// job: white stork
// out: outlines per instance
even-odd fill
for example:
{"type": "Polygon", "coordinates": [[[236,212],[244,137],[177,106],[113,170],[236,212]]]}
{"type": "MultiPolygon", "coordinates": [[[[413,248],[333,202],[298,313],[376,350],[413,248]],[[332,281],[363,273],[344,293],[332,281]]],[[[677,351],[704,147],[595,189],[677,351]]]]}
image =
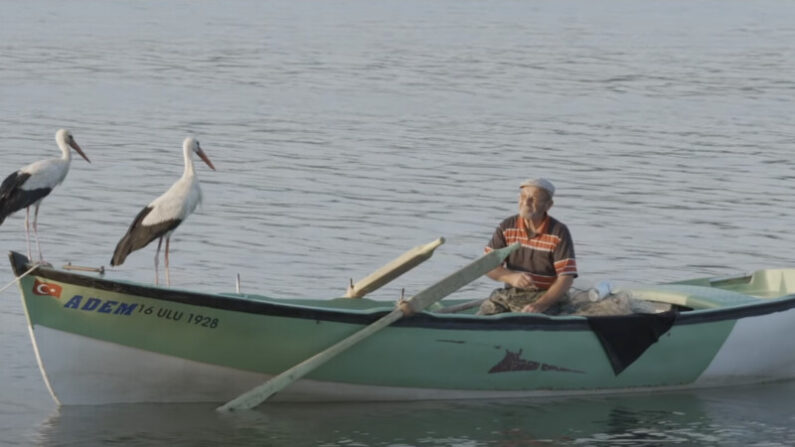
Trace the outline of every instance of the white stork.
{"type": "Polygon", "coordinates": [[[144,247],[154,240],[159,238],[155,259],[155,284],[159,281],[158,269],[159,255],[163,237],[166,241],[165,248],[165,255],[166,283],[170,286],[169,263],[169,251],[170,235],[195,209],[201,201],[201,192],[198,179],[195,173],[192,154],[196,153],[211,169],[215,170],[214,166],[201,148],[199,142],[195,138],[189,137],[183,141],[183,151],[185,167],[183,175],[171,188],[140,211],[116,247],[110,264],[114,266],[121,265],[131,252],[144,247]]]}
{"type": "Polygon", "coordinates": [[[40,261],[44,261],[38,238],[37,222],[39,209],[42,200],[58,185],[63,182],[69,170],[71,159],[70,147],[76,151],[90,164],[89,160],[68,130],[60,128],[55,135],[55,139],[62,152],[61,158],[42,160],[33,163],[22,168],[8,176],[0,186],[0,224],[11,214],[26,207],[26,214],[25,223],[28,258],[32,260],[30,243],[29,216],[30,206],[35,205],[33,228],[40,261]]]}

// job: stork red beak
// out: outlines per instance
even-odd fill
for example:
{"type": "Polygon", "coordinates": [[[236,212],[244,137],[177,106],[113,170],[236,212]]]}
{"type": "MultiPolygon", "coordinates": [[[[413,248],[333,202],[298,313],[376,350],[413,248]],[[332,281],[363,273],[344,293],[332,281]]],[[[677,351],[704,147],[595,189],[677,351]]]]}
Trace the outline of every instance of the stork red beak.
{"type": "Polygon", "coordinates": [[[213,170],[215,170],[215,168],[207,156],[201,148],[197,149],[197,153],[202,160],[213,170]]]}
{"type": "Polygon", "coordinates": [[[73,140],[69,142],[69,145],[79,154],[88,162],[91,163],[89,159],[82,150],[77,143],[73,140]]]}

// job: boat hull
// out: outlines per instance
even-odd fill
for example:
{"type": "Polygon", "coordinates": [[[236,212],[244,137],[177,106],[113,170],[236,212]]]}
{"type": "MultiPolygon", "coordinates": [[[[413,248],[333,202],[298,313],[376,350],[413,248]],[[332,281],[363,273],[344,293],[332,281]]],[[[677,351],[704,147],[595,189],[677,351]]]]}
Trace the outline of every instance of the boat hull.
{"type": "MultiPolygon", "coordinates": [[[[795,323],[795,301],[771,300],[758,305],[685,312],[670,317],[671,325],[644,348],[640,354],[618,370],[590,318],[508,314],[493,317],[424,313],[403,319],[343,353],[276,395],[273,400],[306,401],[408,400],[542,396],[718,386],[789,379],[795,376],[795,355],[782,334],[795,323]]],[[[361,329],[392,310],[386,303],[347,299],[322,301],[270,299],[240,295],[212,295],[108,280],[41,267],[20,280],[20,288],[40,366],[55,400],[63,405],[154,402],[225,402],[361,329]]],[[[635,337],[654,326],[629,316],[616,320],[620,337],[635,337]]],[[[11,255],[18,276],[27,268],[25,258],[11,255]]]]}

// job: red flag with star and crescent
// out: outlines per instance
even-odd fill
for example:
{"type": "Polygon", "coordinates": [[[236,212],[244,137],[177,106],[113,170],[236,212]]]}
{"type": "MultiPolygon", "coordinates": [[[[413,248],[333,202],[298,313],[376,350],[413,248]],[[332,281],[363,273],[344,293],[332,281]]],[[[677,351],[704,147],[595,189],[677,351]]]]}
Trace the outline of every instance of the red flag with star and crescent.
{"type": "Polygon", "coordinates": [[[62,287],[58,285],[54,284],[47,283],[39,281],[39,279],[34,279],[33,290],[32,290],[35,295],[46,296],[53,296],[59,299],[62,291],[62,287]]]}

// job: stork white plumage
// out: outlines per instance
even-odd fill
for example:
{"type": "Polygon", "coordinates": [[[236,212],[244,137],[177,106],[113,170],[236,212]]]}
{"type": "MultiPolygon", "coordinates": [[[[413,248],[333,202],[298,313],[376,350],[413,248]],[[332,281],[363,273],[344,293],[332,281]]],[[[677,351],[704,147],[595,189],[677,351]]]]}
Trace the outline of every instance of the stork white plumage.
{"type": "Polygon", "coordinates": [[[37,161],[18,170],[7,177],[0,185],[0,224],[11,214],[21,209],[26,208],[25,226],[28,258],[32,260],[30,242],[30,206],[34,206],[33,228],[40,261],[44,261],[38,237],[37,223],[39,208],[43,199],[58,185],[63,182],[69,170],[71,159],[71,148],[78,152],[86,161],[91,162],[75,141],[71,133],[65,129],[59,129],[55,135],[55,139],[62,152],[61,158],[50,159],[37,161]]]}
{"type": "Polygon", "coordinates": [[[159,239],[155,259],[155,284],[159,281],[158,267],[160,250],[164,237],[166,241],[165,250],[165,268],[166,282],[170,286],[169,261],[169,247],[171,234],[195,209],[201,201],[201,192],[195,171],[192,156],[195,152],[211,169],[215,170],[214,166],[201,148],[199,142],[195,138],[189,137],[183,141],[183,151],[185,167],[182,177],[166,192],[141,210],[117,245],[110,263],[114,266],[121,265],[131,252],[144,247],[155,239],[159,239]]]}

